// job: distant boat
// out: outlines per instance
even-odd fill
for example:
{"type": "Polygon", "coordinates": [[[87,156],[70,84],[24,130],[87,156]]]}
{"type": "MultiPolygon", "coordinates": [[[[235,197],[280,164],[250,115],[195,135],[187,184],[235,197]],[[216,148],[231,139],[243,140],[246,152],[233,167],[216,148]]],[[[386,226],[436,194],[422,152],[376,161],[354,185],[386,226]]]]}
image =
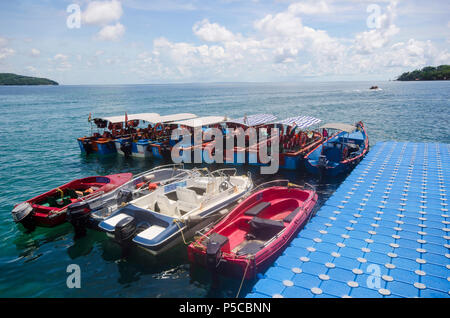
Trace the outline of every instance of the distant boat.
{"type": "Polygon", "coordinates": [[[377,86],[372,86],[371,85],[370,90],[379,90],[379,87],[377,86]]]}

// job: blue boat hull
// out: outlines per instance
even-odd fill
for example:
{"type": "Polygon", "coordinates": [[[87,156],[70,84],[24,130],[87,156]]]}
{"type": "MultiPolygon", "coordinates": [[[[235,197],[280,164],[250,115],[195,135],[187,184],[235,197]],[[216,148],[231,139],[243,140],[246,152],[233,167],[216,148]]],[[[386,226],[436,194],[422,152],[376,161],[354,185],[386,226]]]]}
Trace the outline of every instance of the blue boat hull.
{"type": "Polygon", "coordinates": [[[367,135],[363,125],[361,123],[360,129],[350,134],[343,132],[342,131],[332,136],[305,156],[304,162],[305,170],[314,175],[335,177],[349,172],[360,162],[367,152],[369,147],[367,135]],[[344,141],[353,143],[359,146],[360,150],[353,157],[346,160],[343,160],[341,145],[344,141]],[[321,164],[319,161],[321,155],[325,156],[327,160],[326,165],[321,164]]]}

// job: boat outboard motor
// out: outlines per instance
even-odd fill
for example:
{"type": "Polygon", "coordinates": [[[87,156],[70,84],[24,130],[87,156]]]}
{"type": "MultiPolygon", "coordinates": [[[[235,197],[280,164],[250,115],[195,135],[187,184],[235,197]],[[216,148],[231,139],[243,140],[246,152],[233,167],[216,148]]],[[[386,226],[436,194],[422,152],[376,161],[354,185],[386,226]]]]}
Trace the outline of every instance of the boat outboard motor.
{"type": "Polygon", "coordinates": [[[207,269],[214,273],[216,270],[220,262],[221,258],[221,249],[224,245],[228,243],[228,238],[219,234],[215,233],[213,233],[210,237],[208,244],[207,242],[206,257],[206,265],[207,269]]]}
{"type": "Polygon", "coordinates": [[[122,189],[118,192],[117,199],[117,205],[119,205],[119,207],[122,203],[126,203],[129,202],[133,200],[133,196],[132,191],[131,191],[127,189],[122,189]]]}
{"type": "Polygon", "coordinates": [[[132,142],[130,140],[126,140],[121,143],[121,147],[120,148],[123,153],[124,153],[125,157],[130,157],[132,154],[132,142]]]}
{"type": "Polygon", "coordinates": [[[114,236],[115,241],[122,247],[122,256],[128,255],[132,240],[136,233],[137,227],[135,218],[131,216],[127,216],[118,222],[115,227],[114,236]]]}
{"type": "Polygon", "coordinates": [[[83,139],[82,141],[83,147],[86,153],[86,155],[88,155],[93,152],[93,149],[91,140],[87,139],[83,139]]]}
{"type": "Polygon", "coordinates": [[[318,161],[318,167],[320,179],[322,179],[325,174],[325,171],[328,164],[328,160],[325,155],[320,155],[318,161]]]}
{"type": "Polygon", "coordinates": [[[73,225],[75,232],[75,239],[86,235],[86,229],[88,225],[91,212],[90,206],[87,202],[81,201],[80,202],[76,202],[70,205],[67,209],[66,219],[73,225]]]}
{"type": "Polygon", "coordinates": [[[171,149],[170,145],[166,144],[162,144],[161,147],[161,154],[164,159],[171,159],[171,149]]]}
{"type": "Polygon", "coordinates": [[[26,202],[19,204],[12,210],[12,215],[13,219],[16,223],[20,223],[27,229],[31,231],[35,229],[36,225],[34,220],[32,210],[33,212],[33,208],[30,203],[26,202]]]}

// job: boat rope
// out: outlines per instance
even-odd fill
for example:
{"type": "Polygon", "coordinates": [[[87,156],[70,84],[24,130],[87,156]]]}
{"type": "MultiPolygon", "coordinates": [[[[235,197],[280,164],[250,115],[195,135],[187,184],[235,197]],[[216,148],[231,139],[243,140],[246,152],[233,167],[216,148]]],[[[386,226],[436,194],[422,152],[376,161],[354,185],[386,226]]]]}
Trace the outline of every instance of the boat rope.
{"type": "Polygon", "coordinates": [[[179,220],[177,219],[175,219],[172,221],[176,224],[180,231],[182,238],[183,241],[185,245],[190,245],[188,244],[192,243],[192,241],[190,242],[186,242],[183,231],[179,224],[179,220]]]}
{"type": "Polygon", "coordinates": [[[56,188],[56,191],[60,193],[61,193],[61,200],[64,196],[64,194],[63,190],[59,189],[61,188],[56,188]]]}
{"type": "Polygon", "coordinates": [[[235,298],[238,298],[245,279],[248,268],[250,265],[250,261],[251,263],[250,258],[254,255],[249,255],[247,258],[247,263],[246,267],[244,271],[243,277],[242,277],[241,281],[237,294],[235,298]]]}

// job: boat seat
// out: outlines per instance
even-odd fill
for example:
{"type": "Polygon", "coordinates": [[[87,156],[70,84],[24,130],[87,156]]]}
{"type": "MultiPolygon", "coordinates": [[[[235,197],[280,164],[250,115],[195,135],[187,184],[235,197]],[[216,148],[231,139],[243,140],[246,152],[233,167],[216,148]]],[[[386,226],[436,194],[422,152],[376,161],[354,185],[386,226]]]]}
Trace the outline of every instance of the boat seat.
{"type": "Polygon", "coordinates": [[[201,204],[188,202],[180,200],[177,203],[178,209],[179,211],[188,212],[198,208],[200,205],[201,204]]]}
{"type": "Polygon", "coordinates": [[[177,205],[174,201],[173,204],[165,195],[159,194],[156,197],[156,205],[157,203],[161,213],[171,217],[177,218],[181,216],[177,207],[177,205]]]}
{"type": "Polygon", "coordinates": [[[283,222],[285,222],[290,223],[302,209],[300,208],[302,207],[297,207],[296,209],[286,216],[283,220],[283,222]]]}
{"type": "Polygon", "coordinates": [[[256,216],[249,221],[250,229],[249,234],[253,235],[256,239],[261,240],[269,240],[285,228],[283,221],[277,221],[269,219],[264,219],[256,216]]]}
{"type": "Polygon", "coordinates": [[[216,189],[215,184],[213,181],[206,183],[206,194],[208,195],[213,194],[217,191],[214,190],[216,189]]]}
{"type": "Polygon", "coordinates": [[[247,243],[241,248],[236,252],[236,255],[242,255],[255,254],[261,250],[264,246],[265,245],[261,242],[257,241],[250,241],[247,243]]]}
{"type": "Polygon", "coordinates": [[[138,234],[137,237],[139,237],[147,240],[151,240],[153,239],[165,230],[166,228],[161,226],[155,225],[153,225],[138,234]]]}
{"type": "Polygon", "coordinates": [[[104,223],[112,227],[113,228],[123,219],[130,216],[130,215],[124,213],[120,213],[116,215],[103,221],[103,223],[104,223]]]}
{"type": "Polygon", "coordinates": [[[269,202],[261,202],[249,209],[243,214],[245,215],[252,216],[256,216],[260,213],[266,208],[270,206],[272,204],[269,202]]]}
{"type": "Polygon", "coordinates": [[[176,189],[176,193],[178,200],[194,204],[199,204],[200,200],[201,197],[197,195],[197,194],[194,190],[180,187],[177,187],[176,189]]]}

